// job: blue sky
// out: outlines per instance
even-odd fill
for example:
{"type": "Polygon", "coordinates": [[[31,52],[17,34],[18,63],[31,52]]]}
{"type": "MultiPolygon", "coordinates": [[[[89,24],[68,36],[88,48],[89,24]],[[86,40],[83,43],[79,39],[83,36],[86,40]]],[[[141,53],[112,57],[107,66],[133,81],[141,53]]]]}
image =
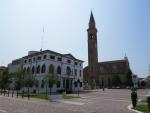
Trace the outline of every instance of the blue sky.
{"type": "Polygon", "coordinates": [[[133,72],[141,77],[148,75],[148,66],[150,62],[150,21],[150,0],[0,0],[0,46],[1,50],[0,55],[0,65],[6,65],[14,59],[19,58],[27,54],[28,50],[40,50],[41,46],[41,40],[43,25],[45,26],[44,43],[43,49],[49,49],[57,52],[64,53],[71,53],[76,57],[85,61],[84,66],[86,66],[88,58],[87,55],[87,34],[88,22],[90,17],[90,13],[92,9],[96,23],[98,31],[98,47],[99,61],[115,60],[119,59],[123,59],[126,54],[130,62],[130,66],[133,72]]]}

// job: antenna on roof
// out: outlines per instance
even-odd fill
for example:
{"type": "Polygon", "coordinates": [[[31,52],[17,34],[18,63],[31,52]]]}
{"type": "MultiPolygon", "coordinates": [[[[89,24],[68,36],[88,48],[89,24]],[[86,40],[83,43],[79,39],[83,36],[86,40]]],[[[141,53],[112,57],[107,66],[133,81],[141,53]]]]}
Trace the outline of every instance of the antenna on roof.
{"type": "Polygon", "coordinates": [[[42,51],[44,42],[44,35],[45,31],[44,26],[43,24],[43,29],[41,39],[41,47],[40,51],[42,51]]]}

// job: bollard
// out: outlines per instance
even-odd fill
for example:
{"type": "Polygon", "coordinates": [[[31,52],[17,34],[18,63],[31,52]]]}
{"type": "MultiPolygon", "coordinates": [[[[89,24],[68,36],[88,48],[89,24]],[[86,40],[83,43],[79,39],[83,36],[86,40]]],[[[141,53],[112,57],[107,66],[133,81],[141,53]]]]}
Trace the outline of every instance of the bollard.
{"type": "Polygon", "coordinates": [[[150,113],[150,95],[147,95],[147,102],[149,113],[150,113]]]}

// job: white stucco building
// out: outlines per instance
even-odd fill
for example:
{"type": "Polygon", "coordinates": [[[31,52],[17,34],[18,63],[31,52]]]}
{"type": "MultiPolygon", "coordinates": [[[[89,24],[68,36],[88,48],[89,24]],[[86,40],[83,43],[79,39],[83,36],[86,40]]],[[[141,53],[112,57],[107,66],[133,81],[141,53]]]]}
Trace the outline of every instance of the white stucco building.
{"type": "Polygon", "coordinates": [[[27,56],[14,60],[8,66],[10,74],[11,73],[18,71],[18,69],[22,66],[25,71],[32,73],[33,77],[34,76],[38,83],[38,86],[35,86],[31,89],[41,92],[45,92],[46,90],[46,86],[44,82],[44,78],[49,74],[57,75],[58,76],[58,80],[56,85],[55,83],[52,88],[52,91],[55,92],[60,89],[64,89],[72,91],[83,90],[83,61],[76,58],[70,54],[62,54],[49,50],[46,50],[42,51],[29,51],[27,56]]]}

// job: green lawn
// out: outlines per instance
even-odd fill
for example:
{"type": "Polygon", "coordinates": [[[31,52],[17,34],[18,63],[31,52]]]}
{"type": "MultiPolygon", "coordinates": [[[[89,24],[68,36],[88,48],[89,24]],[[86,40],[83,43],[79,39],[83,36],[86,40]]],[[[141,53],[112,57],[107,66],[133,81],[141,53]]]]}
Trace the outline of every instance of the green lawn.
{"type": "MultiPolygon", "coordinates": [[[[35,94],[31,93],[30,96],[30,98],[35,98],[44,99],[48,99],[48,98],[45,93],[41,93],[35,94]]],[[[70,99],[81,98],[79,96],[75,96],[67,95],[63,95],[63,99],[70,99]]],[[[24,97],[28,97],[28,94],[26,93],[25,92],[24,97]]],[[[19,92],[19,96],[22,96],[21,92],[20,94],[19,92]]]]}
{"type": "Polygon", "coordinates": [[[69,99],[80,98],[79,96],[73,96],[69,95],[65,95],[64,94],[63,99],[69,99]]]}
{"type": "Polygon", "coordinates": [[[36,98],[43,99],[47,99],[49,98],[45,95],[47,94],[40,93],[38,94],[31,95],[32,98],[36,98]]]}
{"type": "Polygon", "coordinates": [[[143,102],[138,102],[138,103],[135,109],[144,113],[148,113],[148,107],[146,102],[142,101],[143,102]]]}

